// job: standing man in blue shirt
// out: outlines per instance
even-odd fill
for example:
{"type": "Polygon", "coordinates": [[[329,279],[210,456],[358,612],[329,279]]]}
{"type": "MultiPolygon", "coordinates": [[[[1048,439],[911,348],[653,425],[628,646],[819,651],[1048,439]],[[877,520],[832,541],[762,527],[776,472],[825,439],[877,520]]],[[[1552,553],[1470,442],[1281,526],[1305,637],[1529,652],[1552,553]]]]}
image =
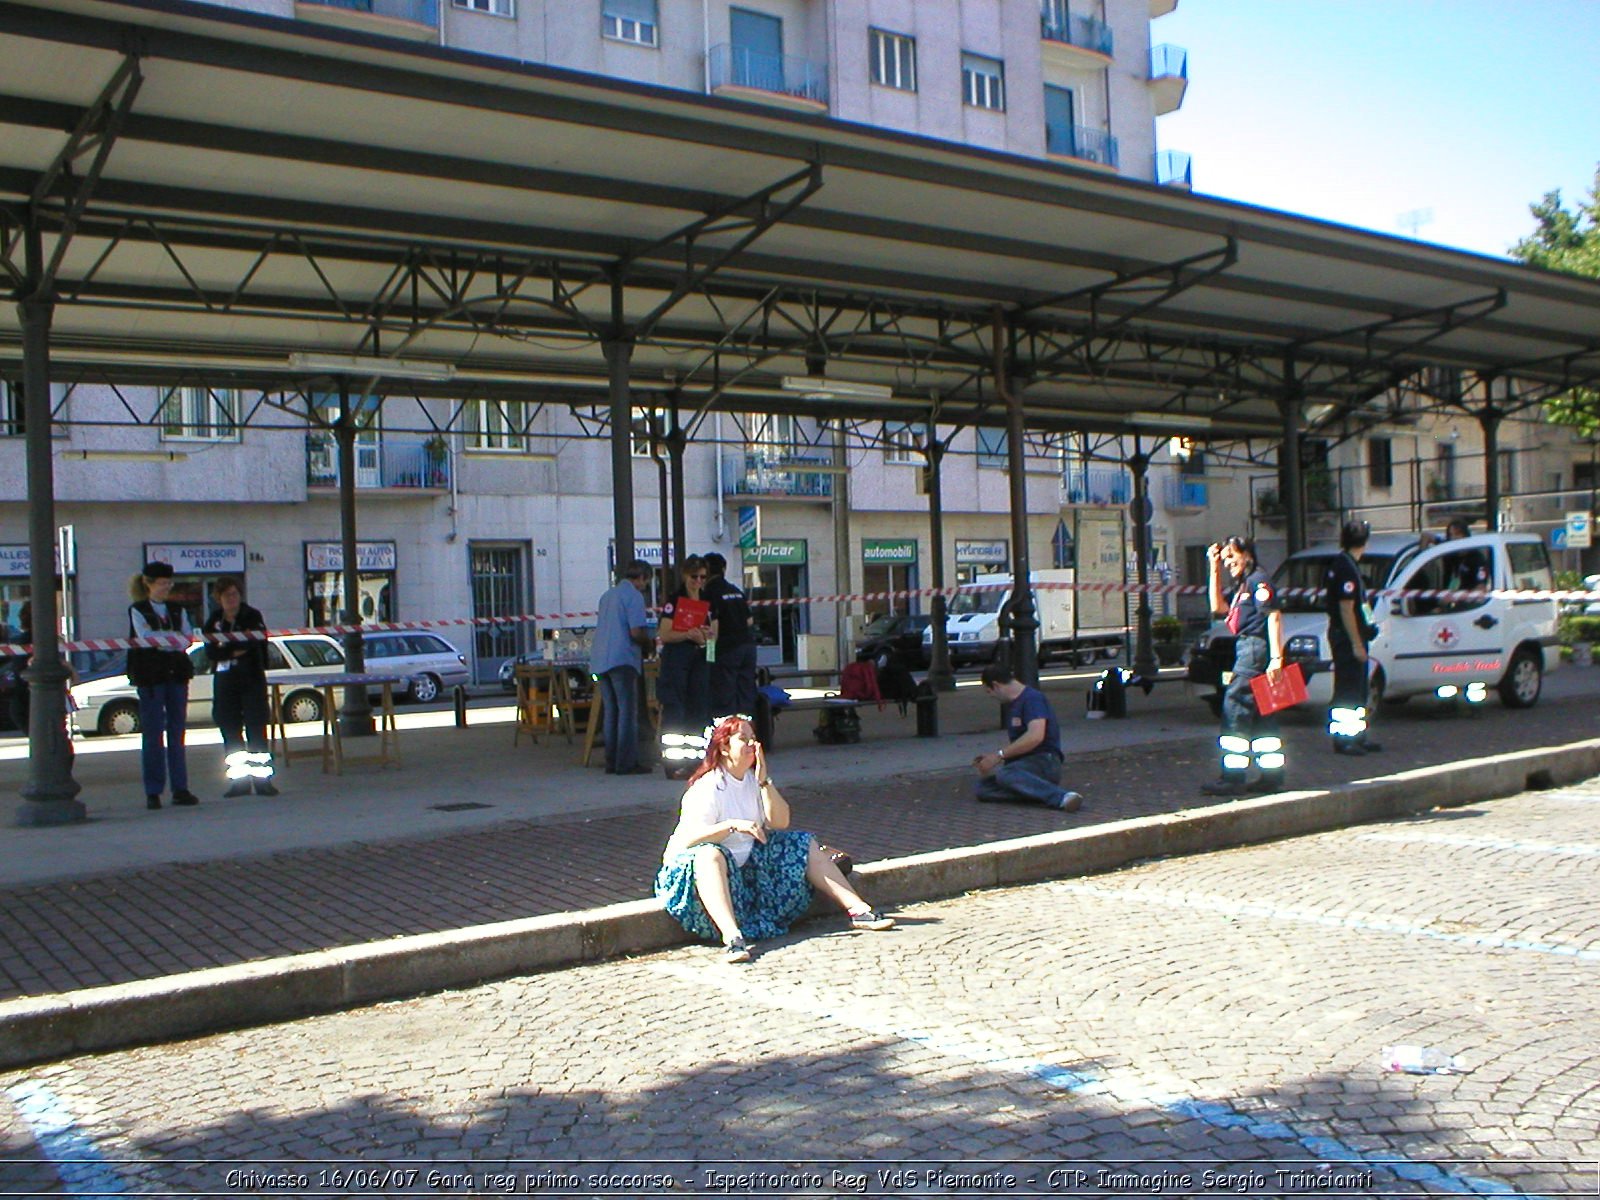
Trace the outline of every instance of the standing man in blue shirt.
{"type": "Polygon", "coordinates": [[[636,559],[621,570],[619,582],[601,596],[591,646],[591,671],[602,690],[606,773],[620,775],[650,775],[652,768],[638,762],[638,692],[645,650],[654,646],[642,595],[648,587],[651,569],[648,563],[636,559]]]}
{"type": "Polygon", "coordinates": [[[980,775],[975,791],[978,800],[986,802],[1009,800],[1034,801],[1065,812],[1075,812],[1082,806],[1083,796],[1061,786],[1062,756],[1058,721],[1046,697],[1038,690],[1017,681],[1008,667],[993,663],[982,671],[981,681],[985,692],[1007,706],[1006,727],[1010,740],[996,752],[980,755],[973,761],[980,775]]]}

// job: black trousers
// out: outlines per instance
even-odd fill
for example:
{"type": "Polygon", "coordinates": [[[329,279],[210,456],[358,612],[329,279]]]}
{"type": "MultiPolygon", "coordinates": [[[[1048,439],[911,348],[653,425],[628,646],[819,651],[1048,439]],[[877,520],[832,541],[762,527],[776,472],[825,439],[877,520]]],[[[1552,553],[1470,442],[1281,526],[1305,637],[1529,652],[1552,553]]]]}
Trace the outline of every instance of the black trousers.
{"type": "Polygon", "coordinates": [[[1336,740],[1365,741],[1368,723],[1367,711],[1369,686],[1368,662],[1356,656],[1355,648],[1343,626],[1330,625],[1329,634],[1330,654],[1333,664],[1333,686],[1330,710],[1329,732],[1336,740]],[[1357,712],[1361,714],[1358,720],[1337,716],[1342,712],[1357,712]]]}
{"type": "Polygon", "coordinates": [[[236,669],[217,674],[214,678],[213,717],[220,731],[227,753],[248,749],[253,752],[263,753],[268,751],[268,709],[267,686],[264,674],[236,669]]]}

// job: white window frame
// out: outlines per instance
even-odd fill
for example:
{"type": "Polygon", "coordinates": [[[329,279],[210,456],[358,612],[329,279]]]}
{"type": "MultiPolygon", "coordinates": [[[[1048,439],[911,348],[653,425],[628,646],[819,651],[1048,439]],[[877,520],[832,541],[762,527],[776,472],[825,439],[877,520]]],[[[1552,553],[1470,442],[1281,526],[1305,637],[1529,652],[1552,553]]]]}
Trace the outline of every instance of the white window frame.
{"type": "Polygon", "coordinates": [[[203,387],[180,387],[172,390],[163,402],[160,415],[160,439],[165,442],[198,442],[219,443],[240,442],[241,436],[242,394],[234,389],[203,387]]]}
{"type": "Polygon", "coordinates": [[[631,457],[638,459],[651,459],[650,447],[653,421],[658,421],[664,434],[668,428],[668,414],[665,409],[653,407],[635,407],[632,416],[632,434],[630,446],[631,457]]]}
{"type": "MultiPolygon", "coordinates": [[[[26,415],[19,385],[9,381],[0,380],[0,438],[23,438],[26,431],[26,415]]],[[[69,432],[65,426],[67,401],[70,394],[70,385],[54,382],[50,385],[51,399],[51,437],[66,438],[69,432]]]]}
{"type": "Polygon", "coordinates": [[[515,19],[514,0],[452,0],[452,6],[457,9],[488,15],[515,19]]]}
{"type": "Polygon", "coordinates": [[[921,465],[923,461],[922,451],[926,436],[925,428],[921,423],[903,422],[885,422],[883,426],[884,460],[885,465],[921,465]]]}
{"type": "Polygon", "coordinates": [[[917,91],[916,51],[916,38],[872,26],[869,30],[869,48],[871,60],[871,76],[873,84],[913,93],[917,91]]]}
{"type": "Polygon", "coordinates": [[[530,402],[519,400],[499,400],[481,398],[469,402],[464,409],[465,450],[475,453],[519,454],[527,452],[528,440],[526,429],[531,416],[530,402]]]}
{"type": "Polygon", "coordinates": [[[1004,60],[963,50],[961,60],[963,99],[967,106],[1002,112],[1006,109],[1005,99],[1004,60]],[[993,71],[978,69],[992,65],[993,71]]]}
{"type": "Polygon", "coordinates": [[[656,20],[643,22],[635,17],[608,12],[606,0],[602,0],[602,35],[605,39],[654,48],[659,46],[659,0],[654,4],[656,20]]]}
{"type": "Polygon", "coordinates": [[[770,461],[785,461],[796,455],[799,444],[796,417],[792,414],[762,414],[752,417],[748,447],[750,452],[762,455],[770,461]]]}

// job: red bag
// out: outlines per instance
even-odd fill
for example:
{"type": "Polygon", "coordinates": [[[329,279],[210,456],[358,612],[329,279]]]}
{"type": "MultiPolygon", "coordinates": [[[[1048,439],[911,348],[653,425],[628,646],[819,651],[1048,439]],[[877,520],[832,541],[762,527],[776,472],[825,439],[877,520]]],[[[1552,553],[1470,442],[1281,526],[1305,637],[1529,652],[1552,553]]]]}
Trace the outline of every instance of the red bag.
{"type": "Polygon", "coordinates": [[[1263,674],[1250,679],[1250,686],[1260,715],[1267,716],[1305,701],[1309,695],[1299,663],[1291,663],[1281,671],[1276,687],[1270,681],[1268,675],[1263,674]]]}
{"type": "Polygon", "coordinates": [[[710,607],[709,602],[684,596],[675,600],[672,630],[680,632],[687,632],[707,624],[710,607]]]}

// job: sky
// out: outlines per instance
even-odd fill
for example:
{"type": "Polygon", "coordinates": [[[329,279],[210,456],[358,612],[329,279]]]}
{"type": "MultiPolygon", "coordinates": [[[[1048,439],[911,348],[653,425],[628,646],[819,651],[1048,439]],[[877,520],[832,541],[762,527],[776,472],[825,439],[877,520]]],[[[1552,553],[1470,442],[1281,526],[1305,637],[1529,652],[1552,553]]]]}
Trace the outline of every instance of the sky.
{"type": "Polygon", "coordinates": [[[1193,191],[1401,236],[1413,236],[1401,216],[1431,209],[1416,238],[1499,257],[1535,226],[1527,206],[1557,188],[1569,210],[1590,191],[1600,159],[1600,0],[1180,0],[1176,11],[1151,23],[1152,41],[1182,46],[1189,51],[1189,86],[1181,109],[1156,121],[1159,146],[1192,154],[1193,191]]]}

